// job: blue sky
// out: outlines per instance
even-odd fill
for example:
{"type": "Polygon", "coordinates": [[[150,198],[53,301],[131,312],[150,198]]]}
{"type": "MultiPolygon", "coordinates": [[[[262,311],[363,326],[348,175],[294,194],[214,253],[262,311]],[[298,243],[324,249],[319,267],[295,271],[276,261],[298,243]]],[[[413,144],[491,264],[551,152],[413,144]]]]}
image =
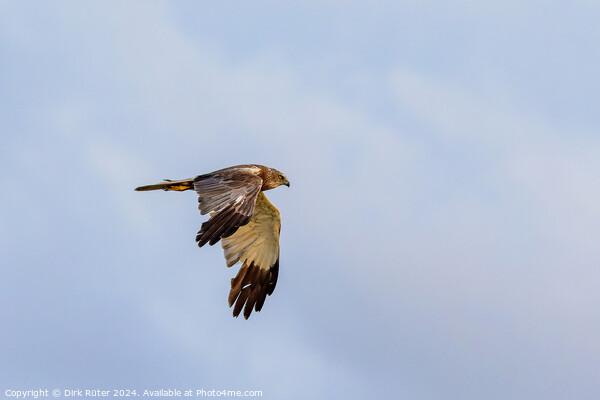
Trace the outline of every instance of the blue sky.
{"type": "Polygon", "coordinates": [[[589,1],[561,2],[345,2],[337,1],[200,3],[191,1],[59,2],[1,1],[0,6],[0,103],[2,111],[0,142],[0,250],[2,257],[0,288],[0,388],[148,388],[262,390],[266,399],[330,398],[473,399],[597,399],[600,394],[600,292],[600,153],[599,4],[589,1]],[[226,300],[234,269],[226,269],[220,247],[198,249],[193,239],[202,222],[193,193],[135,193],[132,188],[166,178],[181,179],[240,163],[261,163],[285,171],[292,186],[267,193],[283,215],[279,285],[262,310],[247,321],[232,318],[226,300]]]}

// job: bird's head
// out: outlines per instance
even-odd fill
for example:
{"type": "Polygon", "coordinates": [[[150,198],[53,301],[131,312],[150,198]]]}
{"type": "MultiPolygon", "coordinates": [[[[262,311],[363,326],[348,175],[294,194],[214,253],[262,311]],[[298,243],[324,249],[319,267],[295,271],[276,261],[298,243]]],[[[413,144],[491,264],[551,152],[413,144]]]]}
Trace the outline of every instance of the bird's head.
{"type": "Polygon", "coordinates": [[[268,173],[267,176],[267,186],[270,188],[274,188],[283,185],[290,186],[290,182],[289,181],[283,173],[275,169],[271,168],[270,168],[268,173]]]}

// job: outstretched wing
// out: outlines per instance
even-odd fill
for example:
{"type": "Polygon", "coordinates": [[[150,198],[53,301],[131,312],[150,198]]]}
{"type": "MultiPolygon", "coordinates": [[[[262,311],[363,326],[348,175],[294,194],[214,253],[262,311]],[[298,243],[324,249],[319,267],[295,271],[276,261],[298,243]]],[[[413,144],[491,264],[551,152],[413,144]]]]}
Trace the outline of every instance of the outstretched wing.
{"type": "Polygon", "coordinates": [[[244,307],[243,315],[247,319],[253,310],[260,311],[267,295],[271,295],[275,288],[278,276],[279,260],[279,236],[281,223],[279,210],[261,192],[257,198],[254,214],[248,224],[241,227],[232,235],[221,240],[228,268],[238,262],[242,262],[242,266],[237,275],[231,282],[231,290],[229,296],[229,306],[235,305],[233,314],[236,318],[244,307]]]}
{"type": "Polygon", "coordinates": [[[256,199],[262,185],[262,179],[247,168],[230,168],[197,177],[193,181],[194,189],[198,194],[199,209],[202,215],[210,213],[212,218],[202,224],[201,228],[196,237],[199,248],[208,243],[212,246],[222,238],[232,235],[237,229],[250,221],[255,208],[256,199]]]}

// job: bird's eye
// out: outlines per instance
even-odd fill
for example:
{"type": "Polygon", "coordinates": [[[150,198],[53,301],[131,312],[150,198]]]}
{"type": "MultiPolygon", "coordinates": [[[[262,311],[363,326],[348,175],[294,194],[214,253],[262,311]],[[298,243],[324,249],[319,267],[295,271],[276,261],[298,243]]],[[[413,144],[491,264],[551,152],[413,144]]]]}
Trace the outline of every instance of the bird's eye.
{"type": "Polygon", "coordinates": [[[283,175],[280,175],[278,176],[280,180],[283,180],[284,179],[283,175]]]}

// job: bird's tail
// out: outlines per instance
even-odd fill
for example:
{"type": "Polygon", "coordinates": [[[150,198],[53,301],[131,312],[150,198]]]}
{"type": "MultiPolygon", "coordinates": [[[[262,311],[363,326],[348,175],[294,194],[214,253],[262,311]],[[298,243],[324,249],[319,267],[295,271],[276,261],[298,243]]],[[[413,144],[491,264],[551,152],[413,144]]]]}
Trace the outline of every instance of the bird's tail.
{"type": "Polygon", "coordinates": [[[180,191],[189,190],[194,188],[194,179],[178,180],[170,180],[166,179],[162,182],[157,184],[138,187],[134,190],[139,191],[163,190],[168,191],[180,191]]]}

